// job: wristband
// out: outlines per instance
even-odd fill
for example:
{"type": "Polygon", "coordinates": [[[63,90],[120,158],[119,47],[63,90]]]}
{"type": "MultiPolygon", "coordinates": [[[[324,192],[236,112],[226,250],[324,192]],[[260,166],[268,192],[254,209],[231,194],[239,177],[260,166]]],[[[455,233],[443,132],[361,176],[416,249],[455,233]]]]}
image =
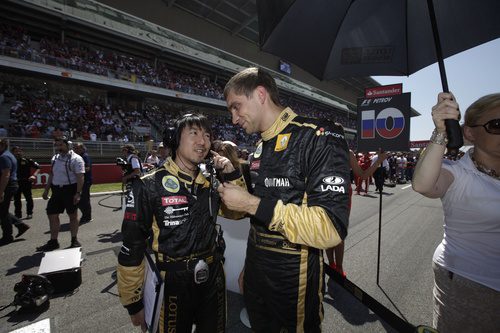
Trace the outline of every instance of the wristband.
{"type": "Polygon", "coordinates": [[[438,132],[437,129],[433,129],[435,130],[433,131],[430,139],[431,143],[432,143],[444,146],[448,143],[448,141],[446,132],[438,132]]]}

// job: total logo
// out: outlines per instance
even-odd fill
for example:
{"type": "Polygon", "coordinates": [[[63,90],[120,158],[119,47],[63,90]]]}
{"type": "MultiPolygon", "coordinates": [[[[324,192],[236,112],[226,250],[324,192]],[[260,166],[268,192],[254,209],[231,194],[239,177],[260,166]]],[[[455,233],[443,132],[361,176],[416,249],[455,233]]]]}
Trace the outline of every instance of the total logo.
{"type": "Polygon", "coordinates": [[[170,196],[168,197],[163,197],[161,198],[162,202],[162,206],[178,205],[183,204],[187,204],[188,202],[187,197],[185,196],[170,196]]]}
{"type": "Polygon", "coordinates": [[[329,191],[343,193],[345,193],[345,188],[346,187],[342,186],[345,182],[343,178],[338,176],[329,176],[324,178],[323,179],[323,184],[321,184],[321,188],[322,192],[329,191]]]}

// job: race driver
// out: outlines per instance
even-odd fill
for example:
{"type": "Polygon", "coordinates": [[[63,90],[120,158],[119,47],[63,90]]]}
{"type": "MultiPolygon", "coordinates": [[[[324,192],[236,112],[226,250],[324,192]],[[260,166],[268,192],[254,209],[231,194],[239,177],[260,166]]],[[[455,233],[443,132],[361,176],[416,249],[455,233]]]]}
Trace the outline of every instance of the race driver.
{"type": "MultiPolygon", "coordinates": [[[[191,332],[193,324],[202,332],[224,332],[226,323],[226,301],[225,278],[223,270],[223,248],[221,236],[215,224],[215,216],[218,211],[218,195],[207,178],[200,171],[199,165],[210,152],[211,132],[207,117],[195,114],[187,114],[177,120],[174,127],[170,130],[165,144],[171,147],[174,157],[169,157],[163,166],[142,177],[133,180],[132,189],[128,195],[122,228],[123,242],[118,259],[118,288],[121,302],[129,312],[133,325],[146,329],[142,297],[147,239],[151,235],[152,247],[158,267],[165,281],[165,289],[163,306],[159,324],[159,332],[191,332]]],[[[224,174],[224,179],[238,186],[246,187],[239,169],[235,169],[228,159],[213,152],[213,166],[224,174]]],[[[226,217],[234,218],[229,211],[224,211],[226,217]]]]}
{"type": "Polygon", "coordinates": [[[348,224],[349,158],[347,145],[342,128],[329,121],[305,118],[297,115],[291,109],[281,106],[275,81],[269,74],[258,68],[248,68],[233,76],[226,85],[224,93],[233,122],[243,128],[247,134],[260,132],[262,139],[254,154],[251,169],[256,177],[251,178],[255,189],[253,195],[238,187],[226,184],[218,189],[223,202],[228,208],[251,214],[251,224],[244,273],[244,296],[252,330],[256,332],[320,332],[323,315],[322,299],[324,293],[323,276],[323,249],[334,247],[346,237],[348,224]]]}

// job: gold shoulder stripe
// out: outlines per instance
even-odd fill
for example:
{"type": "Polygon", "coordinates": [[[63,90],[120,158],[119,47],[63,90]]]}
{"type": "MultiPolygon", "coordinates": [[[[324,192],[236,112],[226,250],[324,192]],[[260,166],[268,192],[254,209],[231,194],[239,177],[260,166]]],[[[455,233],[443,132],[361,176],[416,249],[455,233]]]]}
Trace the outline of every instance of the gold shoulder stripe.
{"type": "Polygon", "coordinates": [[[308,123],[301,123],[293,121],[291,121],[290,124],[292,124],[296,125],[300,127],[309,127],[313,129],[316,129],[317,127],[317,125],[308,123]]]}
{"type": "Polygon", "coordinates": [[[140,179],[144,179],[148,178],[152,176],[158,172],[166,169],[162,168],[157,168],[159,169],[155,169],[147,173],[140,177],[140,179]]]}

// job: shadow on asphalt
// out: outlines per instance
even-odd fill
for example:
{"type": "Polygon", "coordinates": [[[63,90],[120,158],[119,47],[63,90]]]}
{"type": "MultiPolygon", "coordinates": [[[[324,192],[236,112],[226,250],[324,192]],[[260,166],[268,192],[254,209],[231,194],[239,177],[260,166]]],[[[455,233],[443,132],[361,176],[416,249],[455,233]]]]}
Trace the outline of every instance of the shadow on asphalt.
{"type": "Polygon", "coordinates": [[[97,235],[99,239],[98,238],[98,242],[105,243],[117,243],[122,242],[122,235],[120,230],[117,229],[110,233],[102,233],[97,235]]]}
{"type": "Polygon", "coordinates": [[[15,309],[15,308],[11,311],[0,317],[1,318],[8,318],[7,322],[15,324],[12,327],[14,330],[16,325],[20,325],[23,326],[29,323],[35,322],[43,313],[49,309],[50,305],[50,301],[51,300],[47,301],[41,306],[35,310],[31,310],[23,308],[15,309]]]}
{"type": "Polygon", "coordinates": [[[371,311],[351,294],[331,279],[328,280],[327,287],[327,291],[323,302],[334,307],[342,316],[345,321],[354,326],[361,326],[367,323],[379,321],[387,332],[396,332],[391,326],[386,323],[379,317],[371,311]]]}
{"type": "Polygon", "coordinates": [[[408,322],[407,318],[404,315],[399,309],[390,297],[383,288],[379,285],[378,286],[379,288],[383,293],[392,305],[396,310],[401,318],[406,321],[408,322]]]}
{"type": "Polygon", "coordinates": [[[6,276],[16,274],[30,269],[34,267],[38,267],[40,264],[43,254],[41,251],[30,256],[26,256],[20,257],[14,265],[14,267],[7,270],[6,276]]]}

